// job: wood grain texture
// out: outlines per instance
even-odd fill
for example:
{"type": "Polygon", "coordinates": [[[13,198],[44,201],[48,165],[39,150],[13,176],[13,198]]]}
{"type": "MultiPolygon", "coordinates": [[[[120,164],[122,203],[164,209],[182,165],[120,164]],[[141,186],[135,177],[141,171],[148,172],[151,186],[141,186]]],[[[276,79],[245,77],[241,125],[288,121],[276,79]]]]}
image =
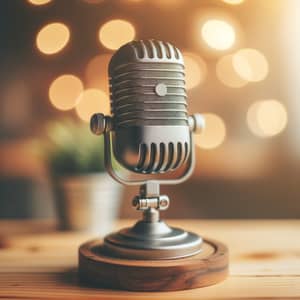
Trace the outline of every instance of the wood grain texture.
{"type": "MultiPolygon", "coordinates": [[[[95,237],[88,234],[62,232],[58,233],[53,231],[53,223],[49,223],[48,227],[44,222],[30,222],[0,221],[0,299],[143,299],[252,299],[300,299],[300,220],[281,221],[218,221],[191,221],[177,220],[167,222],[173,226],[183,227],[187,230],[192,230],[200,234],[212,237],[225,243],[229,247],[230,259],[230,275],[224,282],[208,287],[185,291],[153,293],[119,291],[107,289],[98,289],[81,285],[78,280],[77,263],[78,247],[85,241],[95,237]],[[36,230],[36,233],[28,233],[36,230]]],[[[131,221],[121,221],[115,229],[131,225],[131,221]]]]}
{"type": "Polygon", "coordinates": [[[84,243],[79,250],[79,273],[81,281],[100,287],[106,287],[116,289],[135,291],[169,291],[190,289],[209,286],[221,282],[227,277],[228,271],[228,250],[226,246],[218,241],[206,240],[203,241],[202,250],[199,254],[189,257],[180,259],[164,260],[132,260],[109,257],[102,252],[102,240],[97,239],[84,243]]]}

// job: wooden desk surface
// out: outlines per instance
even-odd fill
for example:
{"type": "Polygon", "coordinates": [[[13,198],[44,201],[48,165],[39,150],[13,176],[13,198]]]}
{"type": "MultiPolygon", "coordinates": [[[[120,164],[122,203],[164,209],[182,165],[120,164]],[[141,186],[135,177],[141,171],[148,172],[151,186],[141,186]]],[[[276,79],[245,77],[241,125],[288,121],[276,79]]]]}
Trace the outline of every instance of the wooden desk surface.
{"type": "MultiPolygon", "coordinates": [[[[209,236],[224,242],[229,246],[230,254],[230,276],[225,282],[211,287],[177,292],[151,293],[143,293],[97,289],[86,287],[79,285],[76,272],[77,262],[77,252],[79,244],[93,237],[86,234],[59,232],[53,232],[54,225],[48,222],[32,221],[0,221],[0,299],[128,299],[249,299],[300,299],[300,221],[296,220],[264,221],[218,221],[192,221],[176,220],[168,223],[178,226],[209,236]],[[33,229],[36,233],[32,233],[33,229]]],[[[130,224],[127,220],[118,223],[118,227],[130,224]]]]}

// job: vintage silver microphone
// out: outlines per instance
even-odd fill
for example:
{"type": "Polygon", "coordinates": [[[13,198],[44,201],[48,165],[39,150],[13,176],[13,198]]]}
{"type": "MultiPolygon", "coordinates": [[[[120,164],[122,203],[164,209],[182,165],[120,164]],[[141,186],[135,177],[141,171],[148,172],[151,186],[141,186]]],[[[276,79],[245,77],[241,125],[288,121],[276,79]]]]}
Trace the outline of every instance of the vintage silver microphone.
{"type": "Polygon", "coordinates": [[[204,120],[199,113],[188,117],[185,84],[184,62],[180,51],[169,43],[153,40],[131,42],[121,47],[112,57],[109,66],[111,109],[111,117],[100,114],[93,115],[91,119],[91,129],[96,135],[104,134],[105,140],[105,161],[106,167],[111,176],[121,183],[131,185],[141,185],[140,194],[134,198],[133,205],[139,210],[144,211],[144,217],[131,228],[125,229],[107,236],[104,242],[104,249],[110,255],[127,258],[142,259],[166,259],[183,257],[197,254],[201,249],[202,239],[193,233],[187,232],[181,229],[168,227],[159,217],[159,210],[165,210],[169,205],[169,198],[165,195],[160,195],[159,184],[175,184],[185,181],[191,174],[194,167],[194,147],[192,133],[199,131],[204,127],[204,120]],[[130,180],[120,177],[112,166],[112,154],[121,166],[135,173],[141,174],[139,179],[130,180]],[[180,177],[169,179],[161,177],[153,179],[157,175],[171,172],[177,169],[184,169],[180,177]]]}

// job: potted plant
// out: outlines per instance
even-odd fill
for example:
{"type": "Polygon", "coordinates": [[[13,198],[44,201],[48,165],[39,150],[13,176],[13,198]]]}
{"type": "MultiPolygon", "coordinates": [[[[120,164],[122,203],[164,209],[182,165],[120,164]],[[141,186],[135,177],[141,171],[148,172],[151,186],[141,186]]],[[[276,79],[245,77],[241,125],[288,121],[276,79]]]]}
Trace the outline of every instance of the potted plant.
{"type": "Polygon", "coordinates": [[[47,125],[46,132],[46,142],[43,147],[43,151],[51,176],[55,192],[59,225],[61,229],[83,230],[94,232],[103,236],[111,230],[119,211],[121,191],[121,185],[117,183],[106,173],[104,165],[104,144],[103,137],[97,137],[90,132],[87,124],[79,124],[69,119],[62,122],[53,122],[47,125]]]}

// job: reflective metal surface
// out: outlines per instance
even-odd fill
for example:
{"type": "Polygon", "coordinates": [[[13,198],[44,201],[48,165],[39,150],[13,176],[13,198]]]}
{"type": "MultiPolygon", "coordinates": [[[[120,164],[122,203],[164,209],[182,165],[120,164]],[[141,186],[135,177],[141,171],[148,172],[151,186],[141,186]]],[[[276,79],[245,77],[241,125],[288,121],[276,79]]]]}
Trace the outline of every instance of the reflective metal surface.
{"type": "Polygon", "coordinates": [[[113,56],[109,65],[111,109],[114,125],[113,148],[114,155],[118,161],[128,169],[137,173],[156,174],[174,170],[180,167],[187,159],[190,149],[189,121],[188,121],[183,58],[179,50],[171,44],[154,40],[146,40],[144,41],[133,41],[120,48],[113,56]]]}
{"type": "Polygon", "coordinates": [[[104,134],[105,148],[105,165],[108,172],[115,180],[123,184],[132,185],[141,185],[140,192],[134,199],[133,204],[136,209],[143,212],[143,220],[137,222],[134,226],[109,235],[105,238],[103,248],[107,255],[122,258],[150,260],[157,259],[172,259],[195,255],[201,251],[202,238],[193,233],[167,226],[159,217],[159,210],[167,209],[169,205],[169,198],[165,195],[160,195],[159,184],[177,184],[186,180],[192,173],[195,163],[195,153],[192,133],[201,130],[205,122],[200,115],[187,116],[187,109],[184,67],[182,55],[177,48],[168,43],[152,40],[130,42],[119,49],[113,56],[109,65],[111,109],[112,117],[99,114],[94,115],[91,120],[91,129],[97,135],[104,134]],[[164,178],[150,179],[148,175],[143,175],[138,179],[125,179],[116,172],[112,164],[112,158],[116,159],[125,169],[141,174],[157,174],[168,173],[183,166],[183,172],[174,178],[164,178]]]}
{"type": "Polygon", "coordinates": [[[104,250],[108,255],[122,258],[154,260],[157,259],[171,259],[180,258],[197,254],[201,251],[202,238],[195,234],[178,228],[172,228],[166,225],[163,221],[153,222],[147,222],[143,220],[138,222],[131,228],[127,228],[107,236],[104,241],[104,250]]]}

